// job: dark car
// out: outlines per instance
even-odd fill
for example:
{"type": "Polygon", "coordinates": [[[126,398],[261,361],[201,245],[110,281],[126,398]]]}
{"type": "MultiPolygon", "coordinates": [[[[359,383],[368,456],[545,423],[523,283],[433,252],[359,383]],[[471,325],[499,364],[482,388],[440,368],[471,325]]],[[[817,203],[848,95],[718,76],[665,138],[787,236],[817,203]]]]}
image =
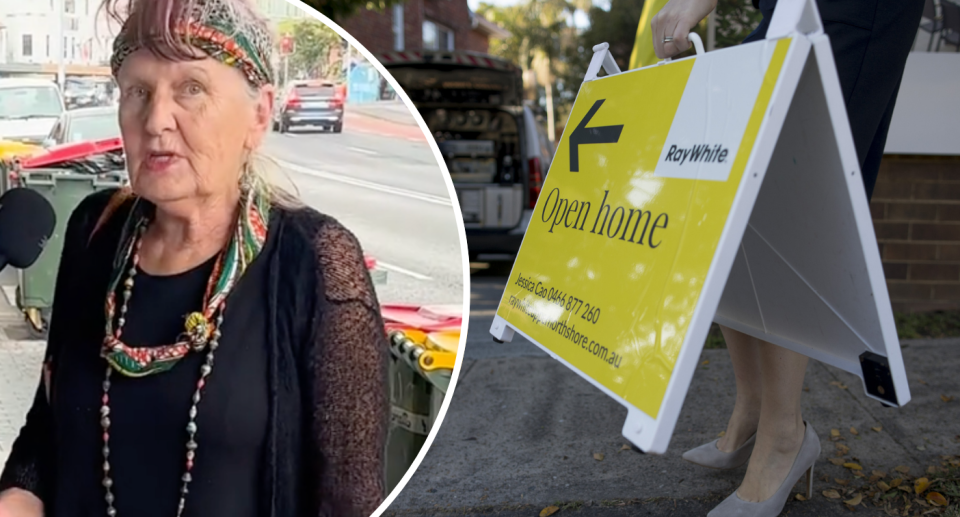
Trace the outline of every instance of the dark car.
{"type": "Polygon", "coordinates": [[[335,84],[330,82],[301,82],[293,82],[284,92],[279,101],[274,119],[274,130],[284,133],[295,127],[318,127],[338,133],[342,131],[344,111],[344,99],[339,93],[335,84]]]}
{"type": "Polygon", "coordinates": [[[96,141],[121,137],[117,106],[106,107],[84,108],[65,111],[60,117],[43,143],[44,147],[49,147],[66,143],[72,143],[86,141],[96,141]]]}

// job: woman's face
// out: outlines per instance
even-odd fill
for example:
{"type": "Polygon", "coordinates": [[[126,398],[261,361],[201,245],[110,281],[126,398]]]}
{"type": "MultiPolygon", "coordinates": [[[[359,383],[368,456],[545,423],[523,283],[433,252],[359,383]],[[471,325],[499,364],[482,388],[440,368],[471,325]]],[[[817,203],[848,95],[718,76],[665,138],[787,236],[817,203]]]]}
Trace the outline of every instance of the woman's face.
{"type": "Polygon", "coordinates": [[[194,61],[171,61],[160,58],[146,50],[138,50],[124,61],[117,78],[120,90],[119,119],[132,187],[137,194],[156,204],[179,202],[228,195],[236,191],[243,164],[250,152],[258,147],[269,127],[273,98],[271,87],[252,89],[239,70],[208,57],[194,61]]]}

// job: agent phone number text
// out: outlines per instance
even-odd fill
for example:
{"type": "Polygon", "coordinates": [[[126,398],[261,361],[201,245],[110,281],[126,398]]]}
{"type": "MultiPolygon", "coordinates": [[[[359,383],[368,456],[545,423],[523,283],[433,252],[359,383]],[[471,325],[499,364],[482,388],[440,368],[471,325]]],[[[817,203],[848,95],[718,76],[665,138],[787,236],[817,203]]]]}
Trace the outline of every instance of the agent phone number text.
{"type": "Polygon", "coordinates": [[[600,321],[601,315],[601,308],[595,304],[590,303],[569,293],[548,286],[541,282],[536,282],[519,274],[515,285],[533,294],[542,299],[557,305],[588,323],[596,324],[600,321]]]}

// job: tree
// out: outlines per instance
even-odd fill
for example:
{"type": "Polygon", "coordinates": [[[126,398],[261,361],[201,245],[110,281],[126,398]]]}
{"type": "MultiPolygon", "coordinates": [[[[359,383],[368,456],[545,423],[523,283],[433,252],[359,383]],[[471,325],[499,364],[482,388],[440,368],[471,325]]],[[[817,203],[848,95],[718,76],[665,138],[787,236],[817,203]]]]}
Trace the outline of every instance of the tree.
{"type": "Polygon", "coordinates": [[[715,49],[723,48],[740,44],[759,23],[762,18],[761,12],[753,7],[750,0],[718,0],[716,11],[715,49]]]}
{"type": "Polygon", "coordinates": [[[364,9],[378,11],[383,11],[387,8],[397,4],[402,4],[406,0],[303,0],[307,5],[315,9],[329,18],[337,22],[347,18],[358,11],[364,9]]]}
{"type": "Polygon", "coordinates": [[[294,41],[295,52],[289,56],[289,70],[291,77],[304,76],[312,78],[325,78],[331,75],[331,68],[335,73],[339,67],[339,63],[331,63],[330,59],[332,50],[342,47],[344,41],[338,34],[321,22],[311,19],[296,18],[281,21],[278,25],[278,29],[281,34],[290,34],[294,41]]]}

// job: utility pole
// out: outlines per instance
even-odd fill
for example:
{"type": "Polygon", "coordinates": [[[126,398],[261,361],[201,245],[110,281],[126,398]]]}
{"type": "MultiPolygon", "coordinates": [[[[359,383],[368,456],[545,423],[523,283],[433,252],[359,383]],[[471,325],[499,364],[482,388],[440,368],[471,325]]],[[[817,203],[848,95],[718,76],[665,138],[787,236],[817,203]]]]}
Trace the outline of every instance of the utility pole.
{"type": "Polygon", "coordinates": [[[61,89],[65,89],[65,58],[67,50],[65,40],[65,4],[66,0],[59,0],[53,4],[57,7],[58,44],[61,48],[58,57],[58,74],[57,81],[61,89]]]}

